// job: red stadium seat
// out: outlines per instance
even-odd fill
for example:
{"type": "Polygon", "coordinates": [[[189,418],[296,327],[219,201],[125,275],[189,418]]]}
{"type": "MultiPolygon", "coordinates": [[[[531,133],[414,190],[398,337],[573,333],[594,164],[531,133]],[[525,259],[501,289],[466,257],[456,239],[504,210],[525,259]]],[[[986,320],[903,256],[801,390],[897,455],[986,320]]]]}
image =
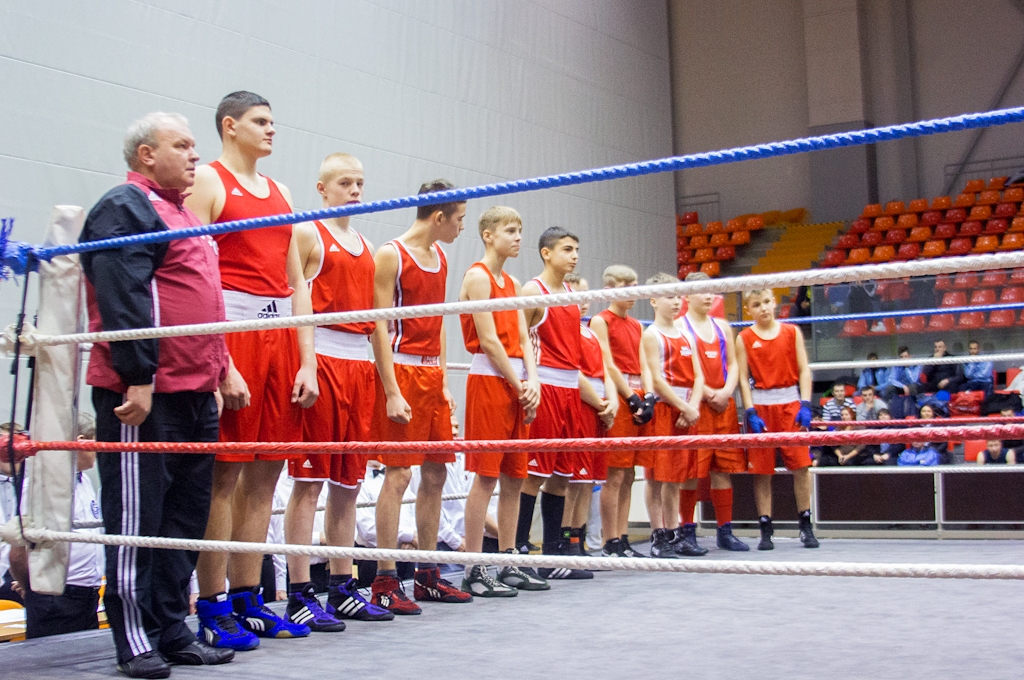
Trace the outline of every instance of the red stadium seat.
{"type": "Polygon", "coordinates": [[[866,219],[859,219],[852,222],[848,233],[855,234],[861,234],[870,230],[871,226],[871,222],[866,219]]]}
{"type": "Polygon", "coordinates": [[[870,219],[882,215],[882,206],[879,204],[870,204],[866,205],[862,213],[861,217],[870,219]]]}
{"type": "Polygon", "coordinates": [[[977,274],[973,272],[962,272],[955,275],[951,287],[955,290],[969,290],[978,286],[978,281],[977,274]]]}
{"type": "Polygon", "coordinates": [[[1006,371],[1005,377],[1007,386],[1012,383],[1015,378],[1020,374],[1021,370],[1020,368],[1012,367],[1008,367],[1006,371]]]}
{"type": "Polygon", "coordinates": [[[999,303],[1013,303],[1024,302],[1024,287],[1018,286],[1009,286],[1002,289],[999,299],[999,303]]]}
{"type": "Polygon", "coordinates": [[[951,330],[954,325],[954,319],[952,314],[933,314],[929,319],[927,329],[930,331],[938,331],[943,332],[951,330]]]}
{"type": "Polygon", "coordinates": [[[1009,222],[1005,219],[999,218],[997,219],[991,219],[987,221],[985,228],[984,234],[996,235],[1000,235],[1007,232],[1009,227],[1009,222]]]}
{"type": "Polygon", "coordinates": [[[1001,203],[996,206],[993,212],[993,217],[998,218],[1011,219],[1016,215],[1019,202],[1015,203],[1001,203]]]}
{"type": "Polygon", "coordinates": [[[847,233],[840,236],[835,247],[847,250],[856,247],[860,244],[860,239],[858,234],[851,233],[847,233]]]}
{"type": "Polygon", "coordinates": [[[1009,283],[1016,285],[1024,285],[1024,268],[1019,268],[1014,270],[1009,279],[1009,283]]]}
{"type": "Polygon", "coordinates": [[[914,213],[907,213],[899,216],[897,220],[896,226],[901,229],[910,229],[918,225],[918,216],[914,213]]]}
{"type": "MultiPolygon", "coordinates": [[[[975,220],[970,220],[962,223],[957,231],[957,235],[965,237],[972,237],[980,235],[982,233],[983,227],[982,222],[975,220]]],[[[951,227],[955,225],[947,225],[951,227]]]]}
{"type": "Polygon", "coordinates": [[[994,290],[989,288],[975,290],[972,294],[970,300],[970,306],[981,305],[988,305],[995,304],[996,300],[996,295],[994,290]]]}
{"type": "Polygon", "coordinates": [[[717,248],[715,255],[715,259],[719,261],[728,261],[734,259],[736,255],[734,246],[728,245],[724,245],[717,248]]]}
{"type": "Polygon", "coordinates": [[[894,319],[890,318],[882,318],[884,319],[872,321],[868,329],[868,335],[883,335],[892,336],[896,331],[896,323],[894,319]]]}
{"type": "Polygon", "coordinates": [[[684,264],[679,267],[677,273],[677,277],[681,279],[685,279],[688,274],[698,272],[698,266],[694,264],[684,264]]]}
{"type": "Polygon", "coordinates": [[[932,238],[932,231],[931,227],[923,226],[918,226],[911,230],[907,240],[911,242],[925,242],[932,238]]]}
{"type": "Polygon", "coordinates": [[[991,270],[984,273],[979,283],[979,286],[985,288],[998,288],[1006,284],[1008,273],[1004,270],[991,270]]]}
{"type": "Polygon", "coordinates": [[[983,312],[964,312],[959,315],[958,324],[958,328],[963,329],[974,329],[983,328],[985,321],[983,312]]]}
{"type": "Polygon", "coordinates": [[[748,244],[750,241],[750,235],[748,231],[743,230],[732,232],[730,238],[730,244],[735,246],[748,244]]]}
{"type": "Polygon", "coordinates": [[[984,235],[979,236],[971,252],[974,253],[982,253],[993,252],[997,250],[999,246],[999,240],[998,236],[992,235],[984,235]]]}
{"type": "Polygon", "coordinates": [[[929,226],[935,225],[941,222],[942,216],[942,212],[937,210],[930,210],[922,213],[919,224],[929,226]]]}
{"type": "Polygon", "coordinates": [[[897,333],[906,334],[923,332],[925,329],[925,317],[918,315],[916,316],[906,316],[901,318],[897,327],[897,333]]]}
{"type": "Polygon", "coordinates": [[[1014,325],[1015,315],[1013,310],[998,310],[990,313],[986,328],[1002,328],[1011,327],[1014,325]]]}
{"type": "Polygon", "coordinates": [[[699,217],[697,212],[684,212],[681,217],[681,223],[687,225],[699,222],[699,217]]]}
{"type": "Polygon", "coordinates": [[[882,231],[871,231],[861,235],[861,245],[871,247],[881,244],[883,237],[882,231]]]}
{"type": "Polygon", "coordinates": [[[718,262],[710,261],[701,265],[700,271],[712,278],[716,277],[720,275],[720,266],[718,262]]]}
{"type": "Polygon", "coordinates": [[[677,251],[677,264],[680,265],[685,264],[691,261],[693,256],[693,251],[688,249],[685,249],[677,251]]]}
{"type": "Polygon", "coordinates": [[[985,181],[979,178],[967,180],[963,192],[966,193],[977,193],[983,191],[985,188],[985,181]]]}
{"type": "Polygon", "coordinates": [[[967,302],[966,292],[959,290],[946,292],[943,296],[940,307],[944,308],[959,307],[965,307],[967,302]]]}
{"type": "Polygon", "coordinates": [[[850,265],[862,264],[868,262],[870,259],[870,252],[869,248],[860,247],[850,250],[845,264],[850,265]]]}
{"type": "Polygon", "coordinates": [[[898,245],[906,241],[907,233],[904,229],[894,229],[886,232],[885,238],[883,243],[887,245],[898,245]]]}
{"type": "Polygon", "coordinates": [[[970,253],[972,246],[972,239],[964,237],[959,237],[951,240],[947,252],[948,255],[964,255],[970,253]]]}
{"type": "Polygon", "coordinates": [[[921,257],[928,258],[940,257],[944,255],[946,251],[946,244],[944,240],[930,240],[925,243],[921,253],[921,257]]]}
{"type": "Polygon", "coordinates": [[[896,216],[900,215],[905,211],[905,207],[903,201],[891,201],[887,202],[883,211],[884,215],[896,216]]]}
{"type": "Polygon", "coordinates": [[[875,247],[871,259],[872,262],[879,263],[889,262],[895,258],[895,248],[891,245],[880,245],[875,247]]]}
{"type": "Polygon", "coordinates": [[[963,208],[951,208],[946,211],[943,217],[943,221],[946,222],[960,223],[967,219],[967,211],[963,208]]]}
{"type": "Polygon", "coordinates": [[[987,440],[968,440],[963,443],[964,457],[964,461],[967,462],[976,463],[980,453],[986,449],[987,444],[987,440]]]}
{"type": "Polygon", "coordinates": [[[844,250],[838,249],[827,252],[825,258],[821,261],[821,266],[826,267],[835,267],[843,265],[846,259],[846,254],[844,250]]]}
{"type": "Polygon", "coordinates": [[[937,291],[944,291],[952,289],[953,277],[947,274],[948,275],[940,275],[936,277],[936,282],[934,288],[937,291]]]}
{"type": "Polygon", "coordinates": [[[1000,191],[996,190],[986,190],[979,193],[976,206],[990,206],[999,203],[1000,199],[1000,191]]]}
{"type": "Polygon", "coordinates": [[[928,209],[928,203],[927,199],[919,198],[910,201],[906,208],[906,212],[921,213],[928,209]]]}
{"type": "Polygon", "coordinates": [[[867,321],[863,319],[852,319],[845,322],[842,330],[837,337],[860,337],[866,335],[868,331],[867,321]]]}
{"type": "Polygon", "coordinates": [[[913,243],[905,242],[900,245],[896,255],[895,259],[907,261],[917,259],[920,255],[920,243],[913,243]]]}
{"type": "Polygon", "coordinates": [[[932,238],[939,239],[949,239],[956,236],[956,226],[951,223],[942,223],[937,225],[936,225],[933,233],[932,238]]]}

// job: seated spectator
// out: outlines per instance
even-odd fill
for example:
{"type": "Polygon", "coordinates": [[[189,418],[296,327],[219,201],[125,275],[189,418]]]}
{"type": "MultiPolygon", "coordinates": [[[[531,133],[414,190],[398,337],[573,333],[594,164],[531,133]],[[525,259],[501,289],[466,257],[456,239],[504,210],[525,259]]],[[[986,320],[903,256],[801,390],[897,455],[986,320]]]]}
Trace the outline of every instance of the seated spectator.
{"type": "MultiPolygon", "coordinates": [[[[883,443],[877,446],[877,451],[873,453],[872,460],[877,465],[895,465],[899,454],[904,450],[905,446],[900,443],[883,443]]],[[[885,408],[878,410],[877,419],[884,421],[892,419],[890,411],[885,408]]]]}
{"type": "MultiPolygon", "coordinates": [[[[890,369],[883,367],[874,368],[869,367],[862,369],[857,384],[857,394],[861,394],[864,388],[869,386],[881,391],[888,383],[890,373],[890,369]]],[[[870,352],[867,356],[867,361],[878,361],[878,355],[874,352],[870,352]]]]}
{"type": "Polygon", "coordinates": [[[867,384],[861,391],[862,403],[856,406],[856,420],[860,421],[869,420],[877,420],[879,411],[883,409],[887,409],[887,403],[875,397],[875,388],[867,384]]]}
{"type": "MultiPolygon", "coordinates": [[[[890,369],[886,385],[880,390],[879,394],[887,403],[894,419],[902,419],[916,409],[916,403],[912,409],[910,404],[914,403],[913,389],[920,378],[921,366],[895,366],[890,369]]],[[[910,354],[908,346],[900,346],[898,353],[898,359],[910,359],[910,354]]]]}
{"type": "Polygon", "coordinates": [[[939,454],[935,449],[932,444],[923,442],[915,442],[901,453],[898,458],[898,466],[909,466],[913,465],[922,466],[935,466],[940,464],[940,458],[939,454]]]}
{"type": "MultiPolygon", "coordinates": [[[[948,446],[948,442],[930,442],[929,446],[937,452],[940,458],[940,464],[947,464],[951,462],[949,458],[948,446]]],[[[933,420],[940,417],[931,405],[925,404],[919,410],[919,418],[923,420],[933,420]]],[[[921,427],[935,427],[936,425],[932,423],[920,424],[921,427]]]]}
{"type": "Polygon", "coordinates": [[[842,409],[847,407],[853,410],[855,405],[852,399],[846,396],[846,386],[844,381],[836,381],[832,389],[832,398],[823,406],[822,413],[823,420],[828,421],[837,421],[841,419],[841,413],[842,409]]]}
{"type": "Polygon", "coordinates": [[[977,461],[979,465],[1009,464],[1011,465],[1016,464],[1016,452],[1012,449],[1006,447],[1004,442],[999,440],[988,440],[986,444],[986,448],[978,454],[977,461]]]}
{"type": "MultiPolygon", "coordinates": [[[[919,378],[916,387],[916,394],[933,394],[940,391],[953,392],[958,390],[964,379],[961,365],[955,364],[936,364],[926,366],[919,378]]],[[[954,356],[946,352],[946,343],[942,340],[935,340],[932,357],[937,358],[954,356]]]]}
{"type": "MultiPolygon", "coordinates": [[[[984,391],[986,395],[991,394],[993,387],[993,364],[990,360],[981,362],[963,364],[962,371],[964,381],[956,391],[984,391]]],[[[977,356],[980,352],[980,344],[973,340],[968,343],[968,352],[970,356],[977,356]]]]}
{"type": "MultiPolygon", "coordinates": [[[[820,467],[857,465],[862,464],[871,459],[871,452],[866,444],[846,445],[821,447],[821,454],[812,464],[820,467]]],[[[848,431],[854,429],[854,409],[844,405],[840,412],[840,419],[843,424],[836,427],[836,431],[848,431]]]]}

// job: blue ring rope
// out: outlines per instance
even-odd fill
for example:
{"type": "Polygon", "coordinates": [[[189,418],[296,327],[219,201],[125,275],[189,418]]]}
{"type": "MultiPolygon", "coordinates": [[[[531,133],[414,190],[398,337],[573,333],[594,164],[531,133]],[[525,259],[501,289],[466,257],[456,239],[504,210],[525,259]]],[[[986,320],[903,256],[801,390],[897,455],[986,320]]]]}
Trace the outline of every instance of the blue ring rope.
{"type": "MultiPolygon", "coordinates": [[[[973,129],[1024,121],[1024,106],[841,133],[659,159],[641,162],[451,190],[366,203],[221,223],[170,231],[142,234],[55,247],[28,247],[38,260],[48,260],[56,256],[140,244],[165,242],[182,238],[225,233],[293,223],[386,211],[403,208],[459,201],[687,169],[829,149],[848,147],[954,131],[973,129]]],[[[4,264],[22,272],[26,263],[16,259],[26,251],[23,244],[11,243],[4,252],[4,264]]]]}

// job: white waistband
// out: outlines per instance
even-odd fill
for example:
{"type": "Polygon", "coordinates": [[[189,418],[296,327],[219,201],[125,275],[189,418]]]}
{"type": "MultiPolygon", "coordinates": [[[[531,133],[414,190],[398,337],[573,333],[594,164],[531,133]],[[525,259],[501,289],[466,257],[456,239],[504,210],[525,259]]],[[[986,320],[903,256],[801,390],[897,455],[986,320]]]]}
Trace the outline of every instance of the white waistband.
{"type": "Polygon", "coordinates": [[[398,364],[436,367],[440,366],[440,356],[424,356],[395,352],[393,355],[393,363],[398,364]]]}
{"type": "MultiPolygon", "coordinates": [[[[488,358],[486,354],[480,353],[472,356],[469,372],[470,375],[483,375],[504,378],[488,358]]],[[[510,357],[509,360],[517,376],[521,380],[526,380],[525,366],[522,358],[515,357],[515,358],[510,357]]]]}
{"type": "Polygon", "coordinates": [[[539,383],[558,387],[579,389],[579,371],[576,369],[560,369],[542,366],[537,367],[539,383]]]}
{"type": "Polygon", "coordinates": [[[627,383],[629,388],[633,390],[642,390],[642,385],[641,376],[637,374],[623,374],[623,378],[625,379],[627,383]]]}
{"type": "Polygon", "coordinates": [[[685,387],[671,386],[671,388],[675,394],[685,402],[689,402],[692,395],[692,389],[685,387]]]}
{"type": "Polygon", "coordinates": [[[357,334],[320,327],[315,327],[314,332],[315,353],[322,355],[339,359],[359,361],[370,361],[369,350],[369,337],[362,334],[357,334]]]}
{"type": "Polygon", "coordinates": [[[225,307],[226,321],[239,321],[285,317],[292,316],[291,297],[277,298],[257,296],[238,291],[222,290],[225,307]]]}
{"type": "Polygon", "coordinates": [[[792,386],[772,389],[752,389],[752,400],[754,405],[778,405],[791,403],[800,400],[799,390],[797,384],[792,386]]]}
{"type": "Polygon", "coordinates": [[[588,376],[587,379],[591,384],[601,400],[605,398],[605,383],[603,378],[591,377],[588,376]]]}

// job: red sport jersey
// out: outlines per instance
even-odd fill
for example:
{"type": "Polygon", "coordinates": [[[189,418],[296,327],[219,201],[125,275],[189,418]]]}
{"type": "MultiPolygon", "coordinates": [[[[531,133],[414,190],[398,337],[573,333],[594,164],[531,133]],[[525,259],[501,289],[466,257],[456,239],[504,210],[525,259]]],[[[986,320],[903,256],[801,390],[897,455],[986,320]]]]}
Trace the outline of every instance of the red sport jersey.
{"type": "MultiPolygon", "coordinates": [[[[639,321],[630,317],[621,317],[610,310],[604,310],[597,315],[604,320],[608,328],[608,341],[613,361],[634,393],[643,398],[644,393],[641,381],[640,350],[641,337],[643,329],[639,321]]],[[[646,433],[650,429],[649,425],[639,426],[634,421],[628,403],[619,396],[619,404],[614,423],[606,434],[611,437],[636,437],[646,433]]],[[[649,451],[624,450],[607,452],[608,467],[631,468],[636,465],[649,466],[653,464],[653,453],[649,451]]]]}
{"type": "MultiPolygon", "coordinates": [[[[428,305],[444,302],[445,288],[448,278],[448,261],[439,245],[433,244],[434,253],[437,257],[437,266],[431,269],[421,265],[399,240],[395,239],[384,244],[398,250],[398,276],[395,281],[395,307],[410,307],[414,305],[428,305]]],[[[391,347],[393,351],[425,357],[437,357],[441,355],[441,327],[445,317],[429,316],[416,319],[401,319],[391,322],[391,347]]]]}
{"type": "MultiPolygon", "coordinates": [[[[674,335],[660,328],[653,327],[658,334],[659,348],[659,368],[661,375],[683,401],[689,401],[695,378],[693,363],[693,346],[688,335],[676,328],[674,335]]],[[[654,457],[653,478],[660,482],[683,483],[696,476],[696,452],[691,449],[657,450],[654,457]]],[[[655,406],[655,413],[652,422],[655,436],[678,436],[692,433],[693,428],[680,429],[675,426],[681,412],[660,400],[655,406]]]]}
{"type": "MultiPolygon", "coordinates": [[[[581,371],[601,398],[607,398],[604,381],[605,371],[602,350],[597,336],[585,325],[581,325],[581,371]]],[[[607,453],[595,451],[579,451],[575,454],[577,458],[577,468],[574,480],[583,481],[604,482],[607,477],[607,453]]],[[[604,429],[597,412],[592,406],[584,403],[581,410],[583,418],[581,436],[595,438],[603,435],[604,429]]]]}

